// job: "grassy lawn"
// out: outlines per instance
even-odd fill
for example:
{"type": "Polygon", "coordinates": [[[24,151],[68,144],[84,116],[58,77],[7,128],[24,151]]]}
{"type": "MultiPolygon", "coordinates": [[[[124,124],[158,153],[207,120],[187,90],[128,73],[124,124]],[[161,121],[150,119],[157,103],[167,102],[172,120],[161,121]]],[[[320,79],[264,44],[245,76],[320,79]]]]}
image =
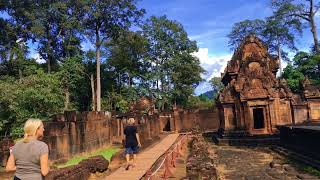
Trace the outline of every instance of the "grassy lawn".
{"type": "Polygon", "coordinates": [[[55,166],[59,168],[61,168],[69,166],[78,164],[81,161],[90,157],[98,155],[102,155],[105,158],[110,161],[111,158],[113,154],[114,154],[120,150],[120,148],[116,147],[107,147],[105,148],[99,149],[90,153],[88,153],[80,155],[75,156],[71,159],[66,162],[66,163],[54,165],[55,166]]]}

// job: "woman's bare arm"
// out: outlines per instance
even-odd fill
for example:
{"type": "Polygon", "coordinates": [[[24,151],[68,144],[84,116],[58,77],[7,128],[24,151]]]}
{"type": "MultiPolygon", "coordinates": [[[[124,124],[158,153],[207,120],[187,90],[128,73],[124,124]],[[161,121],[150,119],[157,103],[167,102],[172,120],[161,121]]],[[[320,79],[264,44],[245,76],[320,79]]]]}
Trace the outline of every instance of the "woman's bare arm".
{"type": "Polygon", "coordinates": [[[15,171],[16,170],[15,159],[12,153],[11,152],[6,165],[6,170],[7,172],[11,171],[15,171]]]}
{"type": "Polygon", "coordinates": [[[49,164],[48,153],[41,155],[40,158],[40,163],[41,173],[44,177],[45,176],[49,173],[49,164]]]}

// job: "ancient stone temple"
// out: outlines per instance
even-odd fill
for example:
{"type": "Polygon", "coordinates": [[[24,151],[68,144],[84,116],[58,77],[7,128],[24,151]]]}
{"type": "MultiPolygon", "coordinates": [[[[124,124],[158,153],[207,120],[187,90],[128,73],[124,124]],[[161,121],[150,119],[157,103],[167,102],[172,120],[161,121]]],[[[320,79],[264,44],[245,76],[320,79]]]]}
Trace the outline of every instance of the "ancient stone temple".
{"type": "Polygon", "coordinates": [[[279,59],[269,54],[266,46],[254,35],[251,35],[246,37],[234,53],[232,58],[229,62],[222,76],[222,81],[225,86],[221,93],[219,95],[219,106],[221,110],[221,126],[225,131],[236,130],[243,130],[251,134],[273,134],[276,130],[276,126],[279,125],[291,124],[293,121],[291,107],[290,103],[293,95],[284,80],[279,81],[276,77],[279,65],[279,59]]]}

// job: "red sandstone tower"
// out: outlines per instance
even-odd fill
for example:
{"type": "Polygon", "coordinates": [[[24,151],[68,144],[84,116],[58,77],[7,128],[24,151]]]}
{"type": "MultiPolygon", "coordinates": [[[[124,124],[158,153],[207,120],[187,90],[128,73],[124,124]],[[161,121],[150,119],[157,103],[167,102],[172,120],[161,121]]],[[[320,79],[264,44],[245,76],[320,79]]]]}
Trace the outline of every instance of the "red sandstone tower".
{"type": "Polygon", "coordinates": [[[224,73],[222,75],[222,81],[225,86],[221,93],[219,95],[219,103],[221,111],[221,127],[226,131],[241,130],[251,134],[271,134],[275,133],[277,125],[293,124],[293,120],[291,108],[291,102],[293,94],[287,86],[285,80],[279,80],[275,77],[279,66],[279,59],[269,54],[266,46],[254,35],[248,35],[243,41],[234,53],[232,59],[229,61],[224,73]]]}

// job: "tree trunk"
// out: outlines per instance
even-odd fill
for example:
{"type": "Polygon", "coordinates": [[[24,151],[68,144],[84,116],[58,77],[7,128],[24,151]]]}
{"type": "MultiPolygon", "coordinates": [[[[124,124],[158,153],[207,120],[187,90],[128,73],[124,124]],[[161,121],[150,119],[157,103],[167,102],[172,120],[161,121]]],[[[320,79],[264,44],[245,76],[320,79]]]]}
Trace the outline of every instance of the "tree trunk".
{"type": "Polygon", "coordinates": [[[130,73],[128,73],[128,86],[131,87],[131,80],[130,73]]]}
{"type": "Polygon", "coordinates": [[[314,17],[312,17],[312,19],[310,23],[311,23],[311,31],[313,35],[315,50],[316,53],[319,54],[320,54],[320,51],[318,38],[316,25],[314,21],[314,17]]]}
{"type": "Polygon", "coordinates": [[[119,71],[118,75],[118,79],[119,87],[118,92],[120,95],[121,91],[121,87],[122,85],[121,78],[121,74],[119,71]]]}
{"type": "Polygon", "coordinates": [[[92,73],[90,77],[91,84],[92,98],[92,111],[96,111],[96,100],[95,96],[97,96],[95,94],[95,90],[94,85],[95,87],[94,82],[94,78],[92,73]]]}
{"type": "Polygon", "coordinates": [[[97,79],[97,87],[96,91],[97,101],[96,99],[97,105],[97,111],[101,111],[101,86],[100,69],[100,45],[99,30],[100,29],[96,28],[96,63],[97,79]]]}
{"type": "Polygon", "coordinates": [[[47,36],[48,40],[46,49],[47,51],[47,65],[49,75],[51,73],[51,69],[52,55],[51,43],[52,43],[50,32],[50,24],[48,24],[46,31],[47,32],[47,36]]]}
{"type": "Polygon", "coordinates": [[[68,89],[69,88],[64,88],[65,98],[64,106],[64,110],[68,110],[69,109],[70,99],[70,93],[68,89]]]}
{"type": "Polygon", "coordinates": [[[22,75],[22,71],[20,67],[19,68],[18,70],[19,74],[19,82],[21,82],[23,76],[22,75]]]}
{"type": "Polygon", "coordinates": [[[278,45],[278,49],[277,52],[278,50],[277,54],[278,52],[279,64],[279,76],[281,79],[282,75],[282,65],[281,54],[281,50],[280,45],[278,45]]]}
{"type": "Polygon", "coordinates": [[[310,3],[310,19],[311,31],[313,36],[315,49],[316,54],[320,54],[319,42],[318,40],[317,29],[316,24],[314,18],[316,12],[314,12],[314,4],[313,0],[311,0],[310,3]]]}

